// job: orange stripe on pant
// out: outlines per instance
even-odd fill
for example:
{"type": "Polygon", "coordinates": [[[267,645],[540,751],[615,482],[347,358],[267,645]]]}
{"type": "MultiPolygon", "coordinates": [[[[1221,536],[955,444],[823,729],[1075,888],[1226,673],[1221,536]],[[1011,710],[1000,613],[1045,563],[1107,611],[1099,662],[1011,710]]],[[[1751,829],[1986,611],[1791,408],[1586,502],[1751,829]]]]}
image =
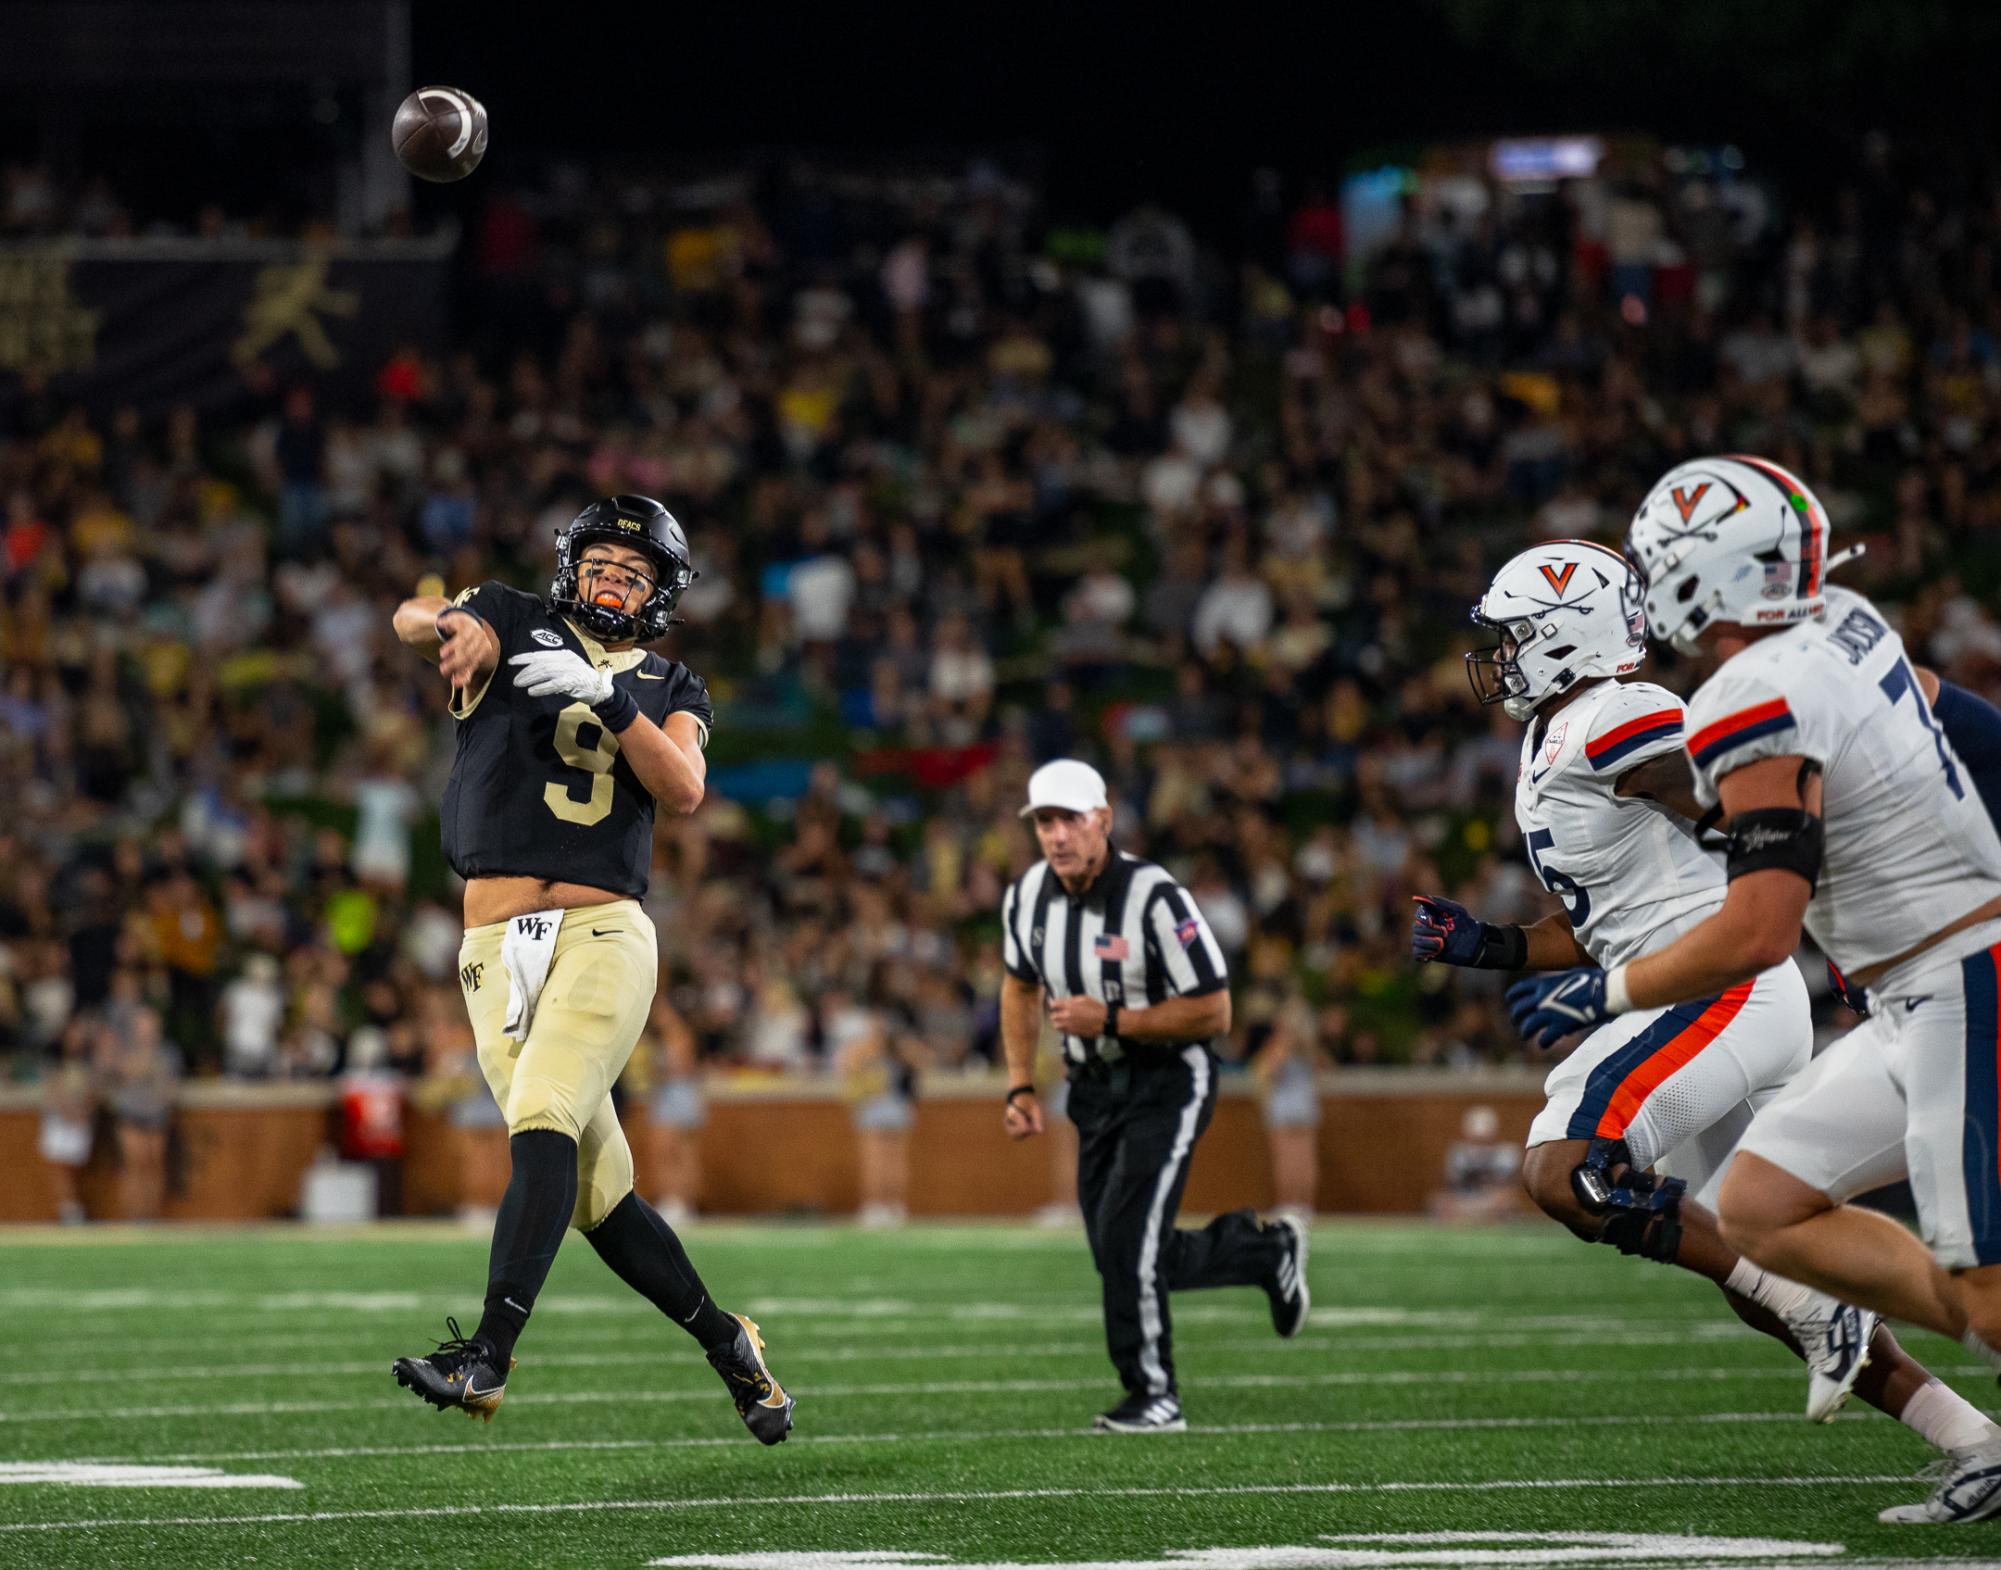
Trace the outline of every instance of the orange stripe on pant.
{"type": "Polygon", "coordinates": [[[1621,1138],[1647,1097],[1716,1038],[1739,1013],[1752,994],[1755,981],[1741,983],[1723,993],[1692,1022],[1633,1069],[1615,1089],[1594,1133],[1601,1138],[1621,1138]]]}

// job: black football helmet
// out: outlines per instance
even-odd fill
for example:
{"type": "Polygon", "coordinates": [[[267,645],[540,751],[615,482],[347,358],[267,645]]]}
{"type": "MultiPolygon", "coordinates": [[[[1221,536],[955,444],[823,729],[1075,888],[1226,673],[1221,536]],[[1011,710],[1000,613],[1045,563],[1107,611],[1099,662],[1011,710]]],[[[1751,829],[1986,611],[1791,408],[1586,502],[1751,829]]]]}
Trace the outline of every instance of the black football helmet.
{"type": "Polygon", "coordinates": [[[550,594],[550,605],[604,642],[647,642],[663,637],[676,620],[672,613],[681,595],[699,575],[691,566],[686,535],[675,517],[658,501],[638,495],[616,495],[592,503],[556,536],[557,571],[550,594]],[[636,613],[581,601],[578,585],[579,569],[585,547],[597,542],[621,544],[645,553],[654,563],[656,583],[650,595],[636,613]]]}

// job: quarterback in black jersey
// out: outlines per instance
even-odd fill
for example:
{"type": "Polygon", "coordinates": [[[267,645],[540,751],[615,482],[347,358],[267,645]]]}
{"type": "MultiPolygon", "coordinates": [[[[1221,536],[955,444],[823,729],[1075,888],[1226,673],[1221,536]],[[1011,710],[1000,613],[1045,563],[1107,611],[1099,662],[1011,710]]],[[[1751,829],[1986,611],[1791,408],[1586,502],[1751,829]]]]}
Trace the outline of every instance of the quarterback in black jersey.
{"type": "Polygon", "coordinates": [[[400,604],[393,619],[399,640],[437,659],[458,725],[457,751],[442,811],[444,853],[467,884],[460,976],[484,1074],[510,1130],[511,1178],[496,1219],[483,1314],[471,1337],[448,1318],[451,1337],[433,1354],[394,1360],[394,1379],[435,1406],[490,1419],[503,1398],[513,1350],[567,1228],[576,1226],[613,1270],[701,1342],[752,1434],[768,1445],[785,1439],[794,1403],[769,1373],[757,1325],[715,1306],[671,1227],[635,1193],[632,1157],[609,1096],[653,1004],[659,956],[653,926],[638,902],[647,888],[656,805],[688,814],[703,800],[712,705],[704,681],[684,665],[638,647],[667,633],[675,604],[695,577],[682,527],[658,501],[622,494],[593,503],[557,536],[557,573],[546,600],[488,581],[455,597],[417,596],[400,604]]]}

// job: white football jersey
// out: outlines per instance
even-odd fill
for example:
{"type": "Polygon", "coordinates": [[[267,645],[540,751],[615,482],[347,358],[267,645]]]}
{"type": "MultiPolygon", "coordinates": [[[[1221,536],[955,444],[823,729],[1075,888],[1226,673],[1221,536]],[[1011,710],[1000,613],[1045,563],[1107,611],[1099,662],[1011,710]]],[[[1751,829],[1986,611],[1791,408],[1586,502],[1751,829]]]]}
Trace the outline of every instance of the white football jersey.
{"type": "Polygon", "coordinates": [[[1680,752],[1684,739],[1684,709],[1680,698],[1653,683],[1604,681],[1571,702],[1546,726],[1532,725],[1524,741],[1515,812],[1532,866],[1543,885],[1563,901],[1578,942],[1606,969],[1666,944],[1721,906],[1727,884],[1719,857],[1700,848],[1693,824],[1650,799],[1615,795],[1616,782],[1635,766],[1659,755],[1680,752]]]}
{"type": "Polygon", "coordinates": [[[1966,770],[1930,711],[1897,634],[1867,598],[1829,586],[1822,615],[1755,642],[1723,664],[1690,701],[1687,744],[1701,801],[1714,804],[1722,776],[1764,757],[1798,755],[1818,762],[1823,772],[1824,862],[1804,923],[1810,935],[1838,966],[1852,974],[1912,948],[1953,921],[2001,895],[2001,843],[1966,770]]]}

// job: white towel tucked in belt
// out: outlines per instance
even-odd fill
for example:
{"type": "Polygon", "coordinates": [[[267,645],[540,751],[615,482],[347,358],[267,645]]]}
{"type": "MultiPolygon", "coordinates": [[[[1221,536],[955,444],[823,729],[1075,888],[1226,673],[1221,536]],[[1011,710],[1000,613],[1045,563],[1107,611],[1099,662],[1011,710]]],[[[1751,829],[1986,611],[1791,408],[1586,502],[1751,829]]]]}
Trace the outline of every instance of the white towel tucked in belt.
{"type": "Polygon", "coordinates": [[[503,1030],[507,1037],[524,1041],[548,973],[565,911],[556,909],[515,916],[508,921],[500,955],[509,980],[509,999],[503,1030]]]}

